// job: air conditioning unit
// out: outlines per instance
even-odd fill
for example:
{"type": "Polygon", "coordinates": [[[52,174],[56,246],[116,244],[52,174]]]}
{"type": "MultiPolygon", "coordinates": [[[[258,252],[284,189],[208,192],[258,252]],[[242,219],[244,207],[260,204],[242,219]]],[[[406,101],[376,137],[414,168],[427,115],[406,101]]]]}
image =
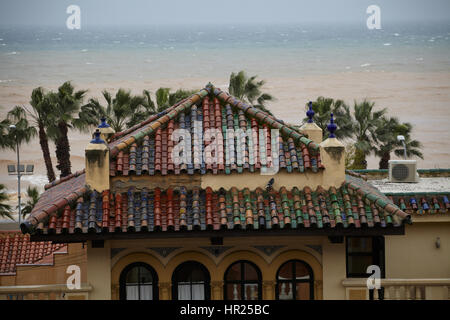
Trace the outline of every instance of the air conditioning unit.
{"type": "Polygon", "coordinates": [[[409,183],[415,183],[419,182],[419,177],[417,171],[417,160],[389,160],[389,182],[402,183],[402,182],[409,183]]]}

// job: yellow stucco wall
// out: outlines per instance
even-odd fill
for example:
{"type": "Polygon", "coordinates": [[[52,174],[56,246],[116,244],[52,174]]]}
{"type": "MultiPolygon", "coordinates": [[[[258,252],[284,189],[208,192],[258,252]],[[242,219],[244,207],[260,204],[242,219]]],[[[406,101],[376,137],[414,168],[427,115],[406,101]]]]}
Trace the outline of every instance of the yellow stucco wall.
{"type": "Polygon", "coordinates": [[[345,299],[345,289],[342,285],[342,280],[346,278],[346,266],[345,243],[330,243],[327,238],[323,242],[323,300],[336,299],[345,299]]]}
{"type": "Polygon", "coordinates": [[[93,288],[89,296],[90,300],[107,300],[111,299],[111,278],[110,241],[104,241],[104,248],[92,248],[92,241],[88,241],[87,256],[87,281],[93,288]]]}
{"type": "Polygon", "coordinates": [[[406,234],[403,236],[386,236],[385,241],[386,255],[385,253],[386,267],[386,278],[450,278],[450,222],[421,222],[406,227],[406,234]],[[439,237],[441,245],[439,249],[435,247],[436,237],[439,237]]]}

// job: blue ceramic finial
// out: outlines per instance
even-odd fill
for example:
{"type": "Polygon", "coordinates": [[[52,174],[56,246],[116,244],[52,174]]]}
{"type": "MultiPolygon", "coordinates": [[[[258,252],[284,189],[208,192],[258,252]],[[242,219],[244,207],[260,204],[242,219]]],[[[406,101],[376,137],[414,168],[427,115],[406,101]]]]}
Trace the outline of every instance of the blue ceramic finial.
{"type": "Polygon", "coordinates": [[[101,144],[106,142],[104,140],[100,138],[100,132],[98,128],[94,133],[94,137],[91,141],[90,143],[95,144],[101,144]]]}
{"type": "Polygon", "coordinates": [[[313,123],[313,118],[315,113],[314,112],[312,108],[312,101],[310,101],[309,104],[309,108],[307,112],[306,113],[307,117],[309,118],[308,123],[313,123]]]}
{"type": "Polygon", "coordinates": [[[336,131],[337,127],[337,126],[334,122],[333,113],[331,113],[330,123],[327,126],[328,131],[330,132],[329,137],[330,138],[334,138],[336,137],[334,133],[336,131]]]}
{"type": "Polygon", "coordinates": [[[104,128],[111,127],[109,126],[111,125],[107,124],[106,119],[107,118],[103,116],[101,119],[101,122],[99,126],[97,127],[100,128],[104,128]]]}

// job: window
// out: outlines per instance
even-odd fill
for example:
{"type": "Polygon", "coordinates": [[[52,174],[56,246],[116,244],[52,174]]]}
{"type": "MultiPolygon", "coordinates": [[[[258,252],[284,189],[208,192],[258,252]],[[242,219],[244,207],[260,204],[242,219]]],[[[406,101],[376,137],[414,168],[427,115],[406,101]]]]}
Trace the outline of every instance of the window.
{"type": "Polygon", "coordinates": [[[146,264],[141,262],[137,262],[129,265],[123,270],[120,276],[120,300],[158,300],[158,283],[157,275],[153,268],[146,264]]]}
{"type": "Polygon", "coordinates": [[[229,266],[225,274],[224,296],[226,300],[253,300],[262,299],[261,273],[257,266],[248,261],[239,261],[229,266]]]}
{"type": "Polygon", "coordinates": [[[277,278],[276,299],[283,300],[310,300],[314,299],[314,283],[313,272],[310,266],[304,262],[299,260],[290,260],[282,265],[277,272],[277,278]]]}
{"type": "Polygon", "coordinates": [[[378,265],[381,270],[381,277],[384,277],[385,272],[384,263],[384,237],[346,237],[346,253],[347,277],[367,277],[368,275],[366,272],[368,266],[373,265],[378,265]]]}
{"type": "Polygon", "coordinates": [[[181,264],[174,271],[172,278],[172,298],[175,300],[208,300],[210,297],[210,276],[208,270],[200,263],[193,261],[189,261],[181,264]]]}

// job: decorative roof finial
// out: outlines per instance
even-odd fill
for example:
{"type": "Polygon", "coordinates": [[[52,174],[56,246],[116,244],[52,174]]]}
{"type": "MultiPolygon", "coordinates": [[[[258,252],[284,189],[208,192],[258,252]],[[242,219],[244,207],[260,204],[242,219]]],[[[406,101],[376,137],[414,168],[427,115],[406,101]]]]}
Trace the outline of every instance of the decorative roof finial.
{"type": "Polygon", "coordinates": [[[336,132],[337,126],[334,122],[333,113],[331,113],[330,123],[327,126],[328,131],[330,132],[329,137],[330,138],[336,138],[335,133],[334,135],[335,130],[336,132]]]}
{"type": "Polygon", "coordinates": [[[306,113],[307,117],[309,118],[308,123],[313,123],[313,118],[315,113],[312,108],[312,101],[309,101],[309,108],[307,112],[306,113]]]}
{"type": "Polygon", "coordinates": [[[111,126],[106,122],[106,117],[104,116],[102,116],[100,120],[101,120],[101,122],[98,127],[99,128],[107,128],[111,126]]]}
{"type": "Polygon", "coordinates": [[[104,145],[105,141],[104,140],[100,138],[100,131],[101,130],[97,129],[96,130],[94,133],[94,137],[90,142],[90,143],[95,144],[101,144],[103,143],[104,145]]]}

